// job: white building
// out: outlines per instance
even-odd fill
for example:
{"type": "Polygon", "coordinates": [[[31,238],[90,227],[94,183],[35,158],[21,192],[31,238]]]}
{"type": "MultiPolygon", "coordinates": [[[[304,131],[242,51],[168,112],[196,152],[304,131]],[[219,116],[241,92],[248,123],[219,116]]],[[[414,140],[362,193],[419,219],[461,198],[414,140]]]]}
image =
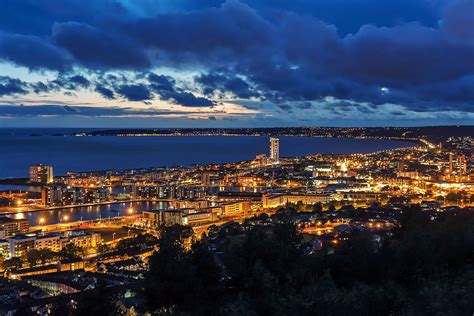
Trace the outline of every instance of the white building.
{"type": "Polygon", "coordinates": [[[273,163],[279,163],[279,139],[277,138],[270,138],[270,161],[273,163]]]}

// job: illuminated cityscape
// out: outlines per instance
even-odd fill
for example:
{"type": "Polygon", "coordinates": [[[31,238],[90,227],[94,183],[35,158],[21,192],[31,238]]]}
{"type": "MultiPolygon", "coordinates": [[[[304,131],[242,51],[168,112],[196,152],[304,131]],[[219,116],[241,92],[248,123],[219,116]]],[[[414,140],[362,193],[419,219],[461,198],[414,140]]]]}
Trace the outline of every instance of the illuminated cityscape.
{"type": "Polygon", "coordinates": [[[126,284],[136,284],[150,268],[150,256],[159,249],[160,239],[165,230],[175,227],[189,227],[188,236],[184,240],[184,249],[192,249],[194,243],[208,243],[210,254],[223,252],[222,233],[233,224],[239,232],[291,222],[310,248],[303,250],[308,254],[332,255],[355,232],[363,232],[381,244],[400,226],[401,214],[414,207],[435,218],[465,212],[472,213],[474,205],[474,143],[472,137],[446,137],[437,143],[424,139],[412,142],[412,146],[363,154],[313,154],[301,157],[280,157],[280,147],[286,147],[277,136],[269,137],[269,156],[257,154],[256,159],[231,163],[86,172],[70,172],[50,178],[53,166],[34,165],[30,167],[26,184],[37,184],[36,193],[12,190],[1,193],[4,217],[0,217],[0,247],[5,277],[12,280],[24,280],[42,289],[54,283],[54,297],[83,291],[72,282],[67,290],[60,289],[62,282],[54,281],[55,276],[91,275],[98,274],[109,282],[118,278],[124,278],[126,284]],[[118,211],[112,215],[102,217],[100,209],[90,214],[91,209],[105,206],[118,211]],[[25,214],[37,214],[33,219],[25,214]]]}
{"type": "Polygon", "coordinates": [[[0,315],[79,316],[219,316],[474,315],[474,0],[375,0],[353,1],[315,0],[281,1],[255,0],[46,0],[0,0],[0,315]]]}

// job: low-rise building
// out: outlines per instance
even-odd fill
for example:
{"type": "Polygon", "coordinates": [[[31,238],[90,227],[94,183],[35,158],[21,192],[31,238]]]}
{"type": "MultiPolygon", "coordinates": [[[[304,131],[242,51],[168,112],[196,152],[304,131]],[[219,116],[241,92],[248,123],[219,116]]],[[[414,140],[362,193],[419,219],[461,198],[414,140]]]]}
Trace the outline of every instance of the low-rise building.
{"type": "Polygon", "coordinates": [[[185,208],[187,209],[171,210],[165,210],[161,212],[162,217],[161,220],[164,225],[169,226],[176,224],[181,225],[187,225],[194,226],[214,221],[217,219],[217,214],[211,212],[197,211],[191,208],[185,208]]]}
{"type": "Polygon", "coordinates": [[[162,213],[161,215],[161,210],[148,210],[142,212],[142,220],[145,225],[151,226],[155,226],[160,224],[162,219],[161,220],[162,213]]]}
{"type": "Polygon", "coordinates": [[[262,206],[265,208],[270,208],[277,207],[283,205],[287,203],[301,203],[309,205],[319,203],[325,203],[330,201],[332,197],[331,194],[325,193],[320,194],[286,194],[264,195],[262,197],[262,206]]]}
{"type": "Polygon", "coordinates": [[[186,214],[182,216],[182,225],[187,225],[194,226],[211,222],[216,220],[217,218],[214,213],[206,212],[195,212],[197,213],[192,213],[186,214]]]}
{"type": "Polygon", "coordinates": [[[56,252],[61,250],[61,236],[58,234],[52,233],[44,235],[38,236],[37,236],[35,240],[34,245],[35,249],[49,249],[56,252]]]}
{"type": "Polygon", "coordinates": [[[194,200],[176,200],[176,199],[172,201],[173,208],[177,209],[190,208],[199,209],[206,208],[210,206],[210,202],[207,200],[202,199],[194,200]]]}
{"type": "Polygon", "coordinates": [[[225,216],[235,216],[242,215],[250,211],[250,203],[247,201],[238,201],[240,202],[236,202],[224,204],[221,205],[222,209],[222,215],[225,216]]]}
{"type": "Polygon", "coordinates": [[[343,198],[347,200],[361,200],[374,201],[378,200],[381,196],[381,194],[374,192],[365,192],[355,191],[351,191],[349,192],[340,192],[343,194],[343,198]]]}
{"type": "Polygon", "coordinates": [[[2,239],[1,241],[0,239],[0,257],[4,258],[8,258],[10,255],[10,245],[8,240],[6,240],[2,239]]]}
{"type": "Polygon", "coordinates": [[[99,233],[91,232],[86,232],[82,230],[70,230],[72,231],[67,231],[61,239],[61,248],[66,246],[67,244],[71,243],[77,246],[85,249],[92,248],[96,248],[102,241],[101,235],[99,233]]]}
{"type": "Polygon", "coordinates": [[[35,234],[27,234],[25,235],[18,235],[14,237],[9,239],[9,258],[14,257],[19,257],[25,254],[29,251],[35,248],[35,244],[36,236],[35,234]]]}
{"type": "Polygon", "coordinates": [[[7,217],[0,217],[0,239],[4,239],[12,237],[17,235],[22,234],[28,233],[30,225],[29,226],[29,221],[26,219],[15,219],[7,217]]]}

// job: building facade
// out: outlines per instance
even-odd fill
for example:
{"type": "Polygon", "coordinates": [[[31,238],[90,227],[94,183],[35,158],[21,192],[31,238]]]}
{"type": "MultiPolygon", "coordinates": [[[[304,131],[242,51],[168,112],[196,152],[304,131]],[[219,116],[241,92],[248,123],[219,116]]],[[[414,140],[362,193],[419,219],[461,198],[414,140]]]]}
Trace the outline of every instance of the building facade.
{"type": "Polygon", "coordinates": [[[279,139],[277,138],[272,138],[274,137],[270,138],[270,153],[269,157],[271,162],[274,163],[278,163],[279,161],[279,139]]]}
{"type": "Polygon", "coordinates": [[[36,164],[31,166],[30,165],[29,174],[29,180],[31,183],[48,184],[52,183],[53,181],[53,167],[51,166],[40,164],[36,164]]]}
{"type": "Polygon", "coordinates": [[[26,219],[14,219],[7,217],[0,217],[0,239],[4,239],[13,237],[17,235],[22,234],[28,233],[30,225],[29,226],[29,221],[26,219]]]}

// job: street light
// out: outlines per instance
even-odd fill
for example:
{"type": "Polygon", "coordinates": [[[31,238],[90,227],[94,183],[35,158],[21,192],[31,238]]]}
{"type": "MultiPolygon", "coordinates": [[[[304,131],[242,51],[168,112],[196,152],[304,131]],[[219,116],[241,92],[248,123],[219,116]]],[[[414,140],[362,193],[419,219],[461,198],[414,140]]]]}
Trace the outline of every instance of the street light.
{"type": "Polygon", "coordinates": [[[116,240],[115,239],[115,235],[116,233],[114,231],[113,236],[113,240],[112,241],[116,240]]]}
{"type": "Polygon", "coordinates": [[[39,220],[39,222],[40,224],[44,224],[45,220],[42,216],[39,220]]]}

